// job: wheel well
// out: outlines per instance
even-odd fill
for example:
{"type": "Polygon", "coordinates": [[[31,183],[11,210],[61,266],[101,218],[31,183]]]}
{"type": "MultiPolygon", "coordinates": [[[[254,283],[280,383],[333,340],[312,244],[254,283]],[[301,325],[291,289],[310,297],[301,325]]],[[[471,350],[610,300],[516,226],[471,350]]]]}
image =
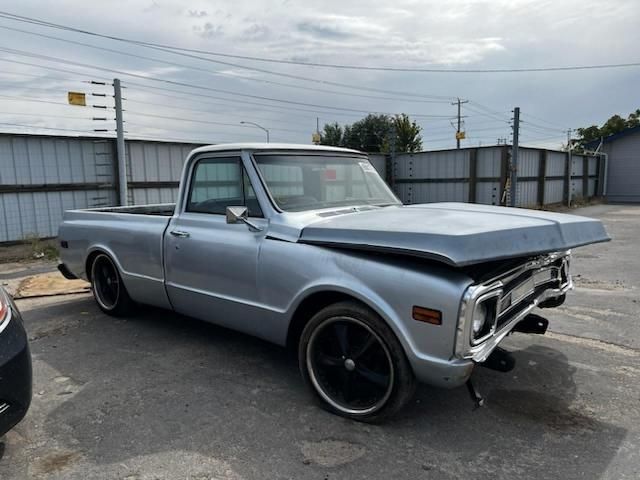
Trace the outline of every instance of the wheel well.
{"type": "Polygon", "coordinates": [[[362,303],[360,300],[350,295],[341,292],[331,291],[315,292],[306,298],[296,308],[289,326],[287,337],[287,348],[296,349],[299,340],[306,323],[310,320],[312,316],[323,308],[338,302],[348,300],[353,300],[362,303]]]}
{"type": "Polygon", "coordinates": [[[87,278],[88,281],[91,282],[91,267],[95,258],[100,254],[102,254],[109,255],[104,252],[105,251],[99,250],[95,250],[89,254],[85,263],[85,271],[87,278]]]}

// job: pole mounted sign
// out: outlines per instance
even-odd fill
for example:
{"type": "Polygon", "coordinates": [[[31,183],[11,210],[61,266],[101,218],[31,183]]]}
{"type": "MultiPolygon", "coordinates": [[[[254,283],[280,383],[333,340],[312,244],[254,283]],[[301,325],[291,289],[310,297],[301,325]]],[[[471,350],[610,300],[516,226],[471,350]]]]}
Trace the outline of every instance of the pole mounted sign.
{"type": "Polygon", "coordinates": [[[86,106],[86,98],[85,93],[79,92],[75,92],[71,91],[69,92],[68,93],[68,103],[71,105],[86,106]]]}

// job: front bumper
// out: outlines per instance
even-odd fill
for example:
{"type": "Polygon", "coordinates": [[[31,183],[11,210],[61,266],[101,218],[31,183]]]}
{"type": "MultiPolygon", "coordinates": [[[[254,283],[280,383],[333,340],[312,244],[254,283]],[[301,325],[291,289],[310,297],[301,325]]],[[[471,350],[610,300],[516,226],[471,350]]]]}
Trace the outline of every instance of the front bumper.
{"type": "Polygon", "coordinates": [[[27,412],[31,402],[32,394],[32,373],[31,358],[26,334],[19,311],[9,296],[0,287],[0,295],[6,297],[10,306],[9,318],[0,334],[0,436],[3,435],[23,419],[27,412]]]}
{"type": "Polygon", "coordinates": [[[536,307],[551,299],[561,297],[574,287],[569,271],[570,251],[548,255],[530,262],[484,284],[469,287],[463,300],[456,338],[456,357],[477,362],[485,361],[502,340],[536,307]],[[472,337],[471,326],[474,310],[477,304],[488,299],[494,299],[495,311],[493,319],[484,335],[476,340],[472,337]]]}

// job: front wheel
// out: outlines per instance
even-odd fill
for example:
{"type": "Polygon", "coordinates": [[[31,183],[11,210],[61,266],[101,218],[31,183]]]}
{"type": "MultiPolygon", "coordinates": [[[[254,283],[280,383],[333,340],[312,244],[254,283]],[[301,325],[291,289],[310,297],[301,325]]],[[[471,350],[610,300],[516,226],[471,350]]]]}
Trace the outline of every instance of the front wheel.
{"type": "Polygon", "coordinates": [[[374,422],[383,420],[396,413],[410,400],[415,388],[415,378],[401,345],[391,330],[381,318],[363,305],[350,301],[335,304],[324,308],[313,317],[304,328],[299,345],[299,365],[303,377],[324,408],[339,415],[359,421],[374,422]]]}
{"type": "Polygon", "coordinates": [[[133,309],[133,302],[129,296],[123,283],[120,275],[114,262],[108,255],[101,253],[96,256],[91,265],[91,283],[94,297],[100,309],[109,315],[116,316],[122,316],[130,313],[133,309]]]}

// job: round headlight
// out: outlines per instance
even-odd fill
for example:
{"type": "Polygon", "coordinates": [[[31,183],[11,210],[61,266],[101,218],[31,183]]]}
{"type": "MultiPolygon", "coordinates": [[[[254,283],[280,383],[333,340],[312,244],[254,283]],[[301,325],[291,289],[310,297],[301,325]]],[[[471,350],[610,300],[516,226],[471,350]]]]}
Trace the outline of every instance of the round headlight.
{"type": "Polygon", "coordinates": [[[472,322],[472,326],[474,337],[477,337],[482,330],[485,324],[487,317],[487,311],[486,307],[483,302],[475,306],[472,322]]]}

